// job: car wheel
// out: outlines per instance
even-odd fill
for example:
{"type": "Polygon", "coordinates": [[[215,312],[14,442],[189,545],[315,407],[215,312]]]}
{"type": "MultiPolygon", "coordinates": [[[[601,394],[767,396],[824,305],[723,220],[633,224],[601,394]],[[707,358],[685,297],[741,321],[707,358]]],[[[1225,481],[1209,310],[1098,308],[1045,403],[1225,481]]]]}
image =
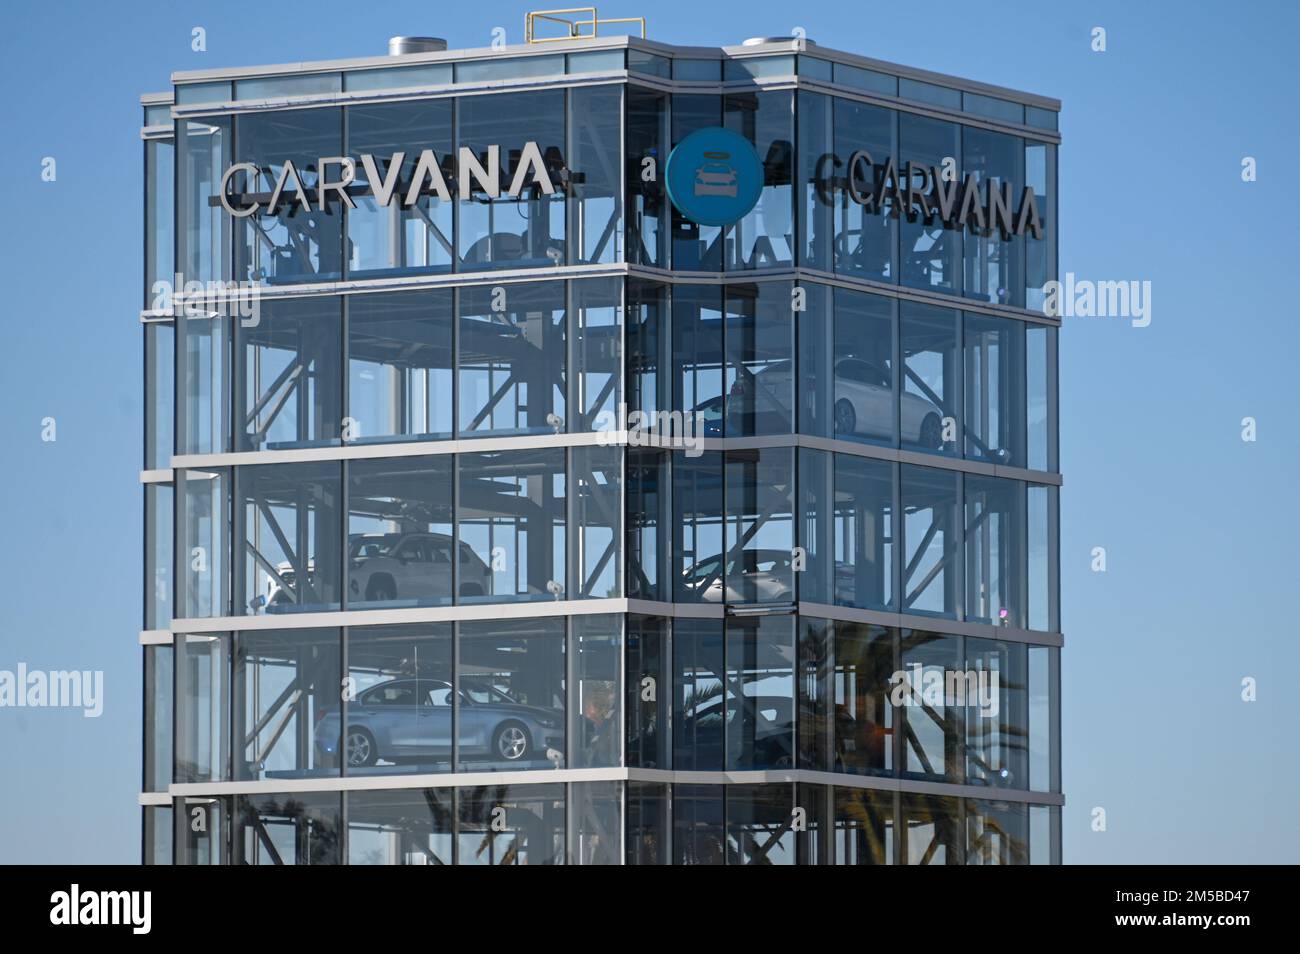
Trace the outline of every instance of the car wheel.
{"type": "Polygon", "coordinates": [[[367,601],[376,602],[392,601],[395,597],[395,588],[391,580],[384,577],[376,580],[372,580],[367,587],[366,596],[367,601]]]}
{"type": "Polygon", "coordinates": [[[835,433],[840,434],[852,434],[856,432],[856,412],[851,402],[847,399],[842,398],[834,405],[834,413],[835,433]]]}
{"type": "Polygon", "coordinates": [[[365,767],[374,765],[378,758],[376,739],[367,729],[359,727],[353,727],[348,730],[344,746],[345,755],[348,767],[365,767]]]}
{"type": "Polygon", "coordinates": [[[938,416],[930,413],[923,421],[920,429],[919,438],[920,445],[926,448],[937,450],[941,448],[943,443],[941,422],[938,416]]]}
{"type": "Polygon", "coordinates": [[[496,729],[493,737],[492,750],[495,757],[512,762],[519,761],[526,757],[532,748],[531,741],[527,730],[521,723],[512,721],[503,723],[496,729]]]}

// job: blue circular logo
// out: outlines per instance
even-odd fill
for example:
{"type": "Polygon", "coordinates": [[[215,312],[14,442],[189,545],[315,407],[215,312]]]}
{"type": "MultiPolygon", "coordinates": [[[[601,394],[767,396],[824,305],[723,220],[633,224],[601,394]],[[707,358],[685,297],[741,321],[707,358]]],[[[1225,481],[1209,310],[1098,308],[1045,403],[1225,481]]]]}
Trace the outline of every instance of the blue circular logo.
{"type": "Polygon", "coordinates": [[[668,193],[674,205],[690,220],[705,226],[723,226],[739,220],[754,208],[761,194],[764,180],[763,166],[753,146],[739,134],[720,127],[709,127],[692,132],[672,150],[667,163],[666,178],[668,193]]]}

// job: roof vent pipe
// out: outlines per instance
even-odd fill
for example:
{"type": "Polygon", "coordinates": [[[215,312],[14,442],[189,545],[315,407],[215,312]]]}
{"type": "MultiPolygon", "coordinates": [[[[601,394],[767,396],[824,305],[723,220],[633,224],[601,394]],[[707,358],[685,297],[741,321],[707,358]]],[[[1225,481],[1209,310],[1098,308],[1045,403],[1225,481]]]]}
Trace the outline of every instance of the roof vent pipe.
{"type": "Polygon", "coordinates": [[[388,54],[395,56],[420,53],[442,52],[448,50],[448,44],[445,39],[433,37],[407,36],[394,36],[388,40],[388,54]]]}

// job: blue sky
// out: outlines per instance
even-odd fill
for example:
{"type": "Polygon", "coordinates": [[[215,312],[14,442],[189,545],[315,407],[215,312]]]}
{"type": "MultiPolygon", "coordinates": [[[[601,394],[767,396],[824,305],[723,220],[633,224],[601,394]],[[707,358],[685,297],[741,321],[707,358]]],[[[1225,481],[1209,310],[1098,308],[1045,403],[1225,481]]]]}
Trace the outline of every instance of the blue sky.
{"type": "MultiPolygon", "coordinates": [[[[1074,863],[1300,861],[1300,830],[1285,807],[1300,782],[1300,704],[1288,681],[1300,667],[1300,634],[1293,611],[1300,516],[1294,489],[1300,444],[1300,388],[1292,362],[1300,344],[1291,283],[1297,268],[1295,157],[1299,154],[1293,44],[1300,18],[1294,3],[931,2],[903,17],[890,5],[752,0],[737,25],[736,4],[601,4],[604,15],[647,14],[652,39],[715,46],[799,28],[828,46],[1062,98],[1060,172],[1061,268],[1082,278],[1152,282],[1152,324],[1141,329],[1119,319],[1068,318],[1061,339],[1063,664],[1064,858],[1074,863]],[[1092,547],[1107,548],[1107,573],[1090,571],[1092,547]],[[1258,701],[1240,701],[1241,679],[1258,679],[1258,701]],[[1257,158],[1258,182],[1241,181],[1242,157],[1257,158]],[[1258,440],[1241,441],[1241,419],[1257,419],[1258,440]],[[1094,26],[1107,29],[1105,53],[1089,48],[1094,26]],[[1090,830],[1093,807],[1106,809],[1107,831],[1090,830]]],[[[136,862],[139,849],[139,678],[141,386],[140,369],[141,161],[139,93],[166,89],[171,71],[383,53],[390,34],[445,35],[454,47],[488,46],[495,26],[520,42],[526,5],[390,2],[364,7],[328,0],[302,4],[16,2],[7,3],[0,69],[6,102],[0,273],[8,300],[0,368],[0,525],[5,531],[0,554],[0,668],[104,669],[105,714],[92,720],[70,710],[0,710],[0,861],[136,862]],[[207,53],[190,51],[192,27],[207,29],[207,53]],[[41,181],[44,156],[57,158],[57,182],[41,181]],[[57,441],[41,441],[41,420],[57,419],[57,441]]]]}

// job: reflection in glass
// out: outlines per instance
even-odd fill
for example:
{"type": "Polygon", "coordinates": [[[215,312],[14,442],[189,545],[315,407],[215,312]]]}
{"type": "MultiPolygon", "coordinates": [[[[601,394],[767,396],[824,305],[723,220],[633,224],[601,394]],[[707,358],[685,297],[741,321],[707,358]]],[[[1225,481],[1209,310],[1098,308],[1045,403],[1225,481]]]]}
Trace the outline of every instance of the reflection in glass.
{"type": "Polygon", "coordinates": [[[964,851],[964,840],[961,828],[958,799],[951,797],[903,794],[901,798],[901,855],[903,865],[962,865],[964,851]]]}
{"type": "Polygon", "coordinates": [[[782,615],[728,620],[726,627],[726,704],[725,719],[727,739],[726,768],[738,770],[762,770],[792,768],[794,763],[794,617],[782,615]]]}
{"type": "Polygon", "coordinates": [[[1024,865],[1029,863],[1029,824],[1026,805],[1006,802],[967,800],[966,810],[968,847],[965,864],[976,865],[1024,865]]]}
{"type": "Polygon", "coordinates": [[[623,123],[621,114],[624,89],[618,85],[577,87],[569,90],[569,124],[570,146],[567,153],[572,174],[568,245],[571,263],[590,264],[615,262],[621,258],[622,202],[619,163],[623,123]]]}
{"type": "Polygon", "coordinates": [[[792,433],[794,428],[794,346],[791,301],[792,285],[787,282],[765,282],[753,284],[727,286],[726,348],[727,358],[726,376],[725,427],[727,436],[792,433]]]}
{"type": "MultiPolygon", "coordinates": [[[[937,215],[926,217],[908,210],[909,214],[901,219],[901,282],[906,286],[956,294],[961,292],[962,231],[946,228],[937,215]]],[[[961,126],[955,123],[930,118],[904,111],[898,111],[900,166],[898,170],[903,189],[907,189],[906,166],[912,164],[912,186],[917,193],[928,194],[932,186],[932,169],[956,169],[959,161],[961,126]]]]}
{"type": "Polygon", "coordinates": [[[234,800],[233,863],[237,865],[333,865],[342,863],[341,850],[342,823],[340,794],[336,793],[311,793],[239,795],[234,800]]]}
{"type": "Polygon", "coordinates": [[[348,838],[348,865],[449,865],[453,863],[453,789],[431,789],[386,791],[352,791],[347,798],[348,838]]]}
{"type": "Polygon", "coordinates": [[[723,458],[719,452],[705,452],[696,457],[676,453],[672,462],[672,503],[674,512],[672,546],[673,601],[678,602],[706,602],[712,594],[714,602],[720,602],[723,568],[723,458]]]}
{"type": "Polygon", "coordinates": [[[573,564],[571,574],[578,584],[577,597],[612,598],[621,595],[622,494],[621,489],[624,453],[619,446],[574,447],[571,451],[573,502],[575,522],[574,542],[577,548],[569,554],[573,564]]]}
{"type": "Polygon", "coordinates": [[[706,569],[713,556],[697,562],[695,590],[698,599],[708,602],[788,602],[794,599],[793,451],[785,448],[768,448],[760,450],[728,452],[726,463],[726,500],[727,510],[725,566],[719,576],[706,569]]]}
{"type": "Polygon", "coordinates": [[[627,785],[626,804],[626,865],[669,865],[670,807],[669,786],[665,784],[629,781],[627,785]]]}
{"type": "Polygon", "coordinates": [[[916,630],[904,630],[901,635],[900,669],[906,676],[902,697],[904,704],[898,708],[899,728],[902,733],[902,768],[905,775],[941,781],[959,782],[962,778],[962,749],[966,706],[955,704],[956,698],[946,693],[949,672],[955,676],[961,668],[957,637],[916,630]]]}
{"type": "Polygon", "coordinates": [[[459,708],[457,713],[460,771],[545,769],[565,767],[565,619],[558,617],[540,619],[479,621],[460,623],[458,672],[459,708]]]}
{"type": "Polygon", "coordinates": [[[230,781],[230,732],[231,642],[229,634],[176,634],[174,643],[176,688],[175,703],[174,779],[182,783],[230,781]]]}
{"type": "Polygon", "coordinates": [[[622,799],[622,783],[617,781],[575,782],[569,786],[572,815],[568,856],[568,863],[582,865],[616,865],[622,863],[623,820],[622,799]]]}
{"type": "Polygon", "coordinates": [[[674,710],[673,715],[673,769],[680,771],[718,771],[724,767],[725,714],[724,699],[724,642],[722,620],[679,618],[674,620],[672,633],[674,710]]]}
{"type": "Polygon", "coordinates": [[[874,172],[896,158],[893,112],[883,108],[836,97],[834,104],[834,149],[836,161],[836,174],[842,183],[837,198],[838,209],[835,217],[834,258],[836,272],[874,281],[897,282],[896,250],[897,220],[892,209],[892,199],[884,198],[881,208],[868,208],[851,199],[847,187],[848,177],[854,177],[862,194],[870,194],[874,188],[874,172]],[[850,158],[861,149],[871,157],[872,168],[860,162],[857,169],[849,169],[850,158]]]}
{"type": "Polygon", "coordinates": [[[207,470],[180,470],[176,472],[177,490],[181,500],[179,537],[177,545],[179,580],[179,617],[207,617],[228,615],[230,611],[230,591],[229,568],[231,506],[229,496],[230,474],[224,469],[207,470]]]}
{"type": "MultiPolygon", "coordinates": [[[[628,194],[627,259],[630,263],[661,267],[668,266],[669,205],[663,183],[668,152],[668,95],[629,85],[627,89],[626,158],[625,174],[628,194]]],[[[629,56],[637,57],[636,51],[629,50],[629,56]]]]}
{"type": "MultiPolygon", "coordinates": [[[[1025,299],[1022,261],[1024,238],[1020,235],[1006,240],[998,227],[969,232],[964,238],[964,290],[966,297],[992,303],[1023,306],[1025,299]]],[[[1011,214],[1019,209],[1021,193],[1024,187],[1024,163],[1023,142],[1020,138],[971,126],[962,126],[962,180],[968,175],[975,175],[982,203],[988,186],[1004,194],[1009,186],[1011,214]]]]}
{"type": "Polygon", "coordinates": [[[672,409],[690,414],[693,434],[700,434],[701,420],[704,437],[723,437],[724,400],[723,375],[725,360],[723,348],[724,313],[720,287],[714,286],[678,285],[672,292],[672,409]]]}
{"type": "Polygon", "coordinates": [[[573,407],[574,418],[570,431],[606,431],[615,429],[620,404],[623,399],[622,378],[622,281],[618,279],[591,279],[570,283],[576,319],[574,358],[575,364],[571,375],[576,391],[573,407]]]}
{"type": "Polygon", "coordinates": [[[799,89],[797,95],[798,143],[796,176],[798,192],[796,198],[799,231],[802,241],[799,251],[799,265],[828,272],[833,271],[832,244],[834,239],[837,198],[835,178],[842,174],[837,168],[846,157],[836,158],[832,146],[832,97],[799,89]]]}
{"type": "Polygon", "coordinates": [[[1025,465],[1026,420],[1025,415],[1025,323],[1019,320],[966,313],[964,334],[965,376],[966,455],[993,463],[1021,467],[1025,465]]]}
{"type": "Polygon", "coordinates": [[[965,478],[965,534],[966,619],[998,625],[1024,628],[1024,603],[1021,579],[1025,566],[1022,537],[1024,531],[1025,483],[1004,478],[968,474],[965,478]]]}
{"type": "Polygon", "coordinates": [[[790,90],[731,93],[725,98],[725,126],[752,143],[763,166],[764,184],[755,208],[729,228],[726,269],[756,269],[793,265],[795,243],[793,227],[794,95],[790,90]]]}
{"type": "Polygon", "coordinates": [[[966,770],[968,783],[1024,789],[1029,787],[1028,748],[1030,729],[1026,645],[967,637],[966,642],[966,770]],[[976,674],[978,697],[971,700],[971,672],[976,674]]]}
{"type": "Polygon", "coordinates": [[[834,554],[834,599],[836,604],[874,609],[890,610],[894,608],[893,564],[897,534],[893,497],[893,466],[889,462],[843,454],[834,454],[834,505],[832,530],[834,554]]]}
{"type": "Polygon", "coordinates": [[[727,785],[726,799],[727,845],[728,863],[742,865],[791,865],[796,863],[796,835],[792,828],[794,819],[793,804],[794,787],[790,785],[742,785],[727,785]]]}
{"type": "MultiPolygon", "coordinates": [[[[200,120],[180,120],[177,124],[179,152],[177,165],[176,216],[177,246],[176,269],[188,281],[228,280],[231,270],[230,237],[233,220],[219,203],[210,203],[210,197],[218,195],[221,178],[232,163],[230,152],[232,119],[228,117],[205,117],[200,120]]],[[[170,249],[159,247],[158,252],[170,256],[170,249]]],[[[169,268],[163,276],[172,280],[169,268]]]]}
{"type": "Polygon", "coordinates": [[[665,769],[670,767],[668,757],[669,735],[669,705],[673,696],[667,657],[669,620],[665,618],[630,614],[627,618],[626,685],[625,717],[626,721],[626,765],[636,767],[665,769]]]}
{"type": "Polygon", "coordinates": [[[672,787],[673,807],[673,864],[678,865],[725,865],[724,785],[685,785],[679,784],[672,787]]]}
{"type": "Polygon", "coordinates": [[[458,830],[457,865],[555,865],[564,863],[565,847],[565,799],[563,785],[493,785],[461,790],[458,794],[458,830]]]}
{"type": "Polygon", "coordinates": [[[895,813],[895,794],[891,792],[863,789],[836,787],[835,795],[834,863],[838,865],[891,865],[895,863],[896,844],[895,813]]]}
{"type": "Polygon", "coordinates": [[[620,615],[603,614],[591,616],[576,616],[571,619],[572,639],[570,659],[573,670],[570,712],[573,747],[571,766],[577,768],[602,768],[622,765],[622,747],[618,685],[623,619],[620,615]]]}

